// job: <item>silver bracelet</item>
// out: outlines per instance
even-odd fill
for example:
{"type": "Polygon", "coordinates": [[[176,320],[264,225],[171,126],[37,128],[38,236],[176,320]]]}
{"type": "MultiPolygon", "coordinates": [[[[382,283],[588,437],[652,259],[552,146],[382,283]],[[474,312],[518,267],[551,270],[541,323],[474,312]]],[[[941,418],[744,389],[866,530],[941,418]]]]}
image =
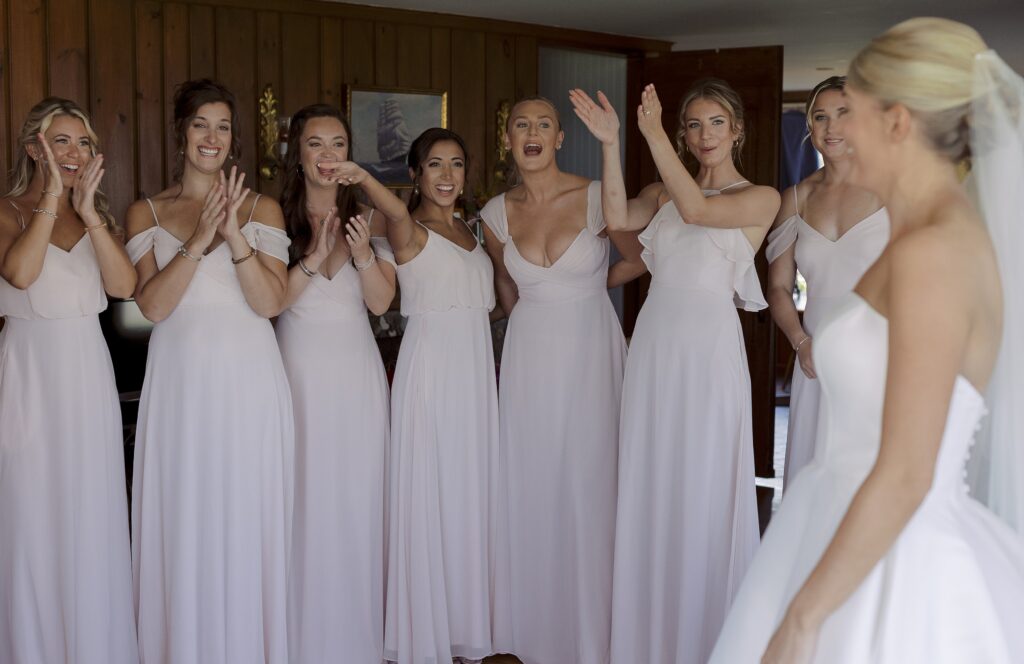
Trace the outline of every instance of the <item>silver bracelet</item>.
{"type": "Polygon", "coordinates": [[[35,214],[42,214],[50,217],[56,220],[59,216],[54,212],[48,210],[40,208],[33,208],[32,211],[35,214]]]}
{"type": "Polygon", "coordinates": [[[196,256],[189,252],[185,244],[182,244],[177,251],[178,255],[179,255],[189,260],[197,263],[201,261],[202,256],[196,256]]]}
{"type": "Polygon", "coordinates": [[[371,254],[371,256],[366,262],[362,263],[357,263],[353,256],[352,261],[354,266],[357,271],[364,271],[369,268],[376,262],[376,258],[375,254],[371,254]]]}
{"type": "Polygon", "coordinates": [[[300,269],[307,277],[312,278],[316,275],[316,272],[310,269],[305,265],[304,261],[301,257],[297,262],[300,269]]]}
{"type": "Polygon", "coordinates": [[[800,342],[793,346],[794,353],[799,351],[802,345],[811,339],[811,335],[806,335],[800,342]]]}

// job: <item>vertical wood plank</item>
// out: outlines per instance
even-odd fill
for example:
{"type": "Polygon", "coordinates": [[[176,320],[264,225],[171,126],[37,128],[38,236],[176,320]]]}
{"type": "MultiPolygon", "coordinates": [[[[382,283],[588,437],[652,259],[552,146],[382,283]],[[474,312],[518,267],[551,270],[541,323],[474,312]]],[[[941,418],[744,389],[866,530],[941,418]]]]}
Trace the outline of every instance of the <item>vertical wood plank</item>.
{"type": "Polygon", "coordinates": [[[536,37],[518,36],[516,40],[515,83],[515,99],[537,95],[539,87],[538,82],[538,43],[536,37]]]}
{"type": "Polygon", "coordinates": [[[10,0],[8,5],[10,50],[10,105],[12,138],[16,138],[29,110],[45,96],[47,88],[46,41],[43,0],[10,0]]]}
{"type": "Polygon", "coordinates": [[[395,25],[391,23],[377,22],[375,26],[375,86],[397,86],[397,35],[395,25]]]}
{"type": "Polygon", "coordinates": [[[216,48],[214,7],[199,5],[189,5],[189,50],[190,62],[189,79],[214,78],[216,74],[215,52],[216,48]]]}
{"type": "Polygon", "coordinates": [[[431,30],[425,27],[410,25],[399,25],[397,29],[397,86],[404,88],[429,88],[431,84],[431,57],[432,53],[431,30]]]}
{"type": "Polygon", "coordinates": [[[485,74],[486,45],[484,32],[457,30],[452,32],[452,73],[450,102],[452,127],[466,142],[470,160],[470,171],[467,176],[467,192],[475,191],[484,181],[481,177],[485,168],[485,134],[490,124],[485,108],[485,90],[482,84],[485,74]]]}
{"type": "Polygon", "coordinates": [[[127,207],[137,196],[135,174],[135,113],[133,87],[124,83],[134,80],[134,60],[130,50],[126,57],[124,40],[112,38],[116,35],[130,35],[133,27],[132,0],[91,0],[89,16],[89,43],[93,45],[90,55],[90,106],[94,125],[104,147],[106,173],[103,186],[109,197],[112,213],[121,220],[127,207]]]}
{"type": "Polygon", "coordinates": [[[450,92],[452,69],[451,46],[451,32],[449,28],[431,28],[431,52],[430,56],[431,78],[430,84],[431,88],[450,92]]]}
{"type": "Polygon", "coordinates": [[[216,50],[216,78],[229,88],[236,97],[239,124],[234,129],[239,137],[241,145],[240,167],[246,175],[246,184],[251,187],[256,176],[257,136],[257,116],[258,94],[256,82],[256,64],[254,56],[256,45],[256,32],[255,15],[251,10],[235,8],[217,7],[215,14],[215,43],[219,45],[216,50]]]}
{"type": "Polygon", "coordinates": [[[136,123],[138,135],[137,153],[138,157],[137,179],[139,192],[144,196],[153,196],[164,188],[164,149],[165,133],[163,125],[163,24],[161,3],[156,0],[144,0],[135,6],[136,77],[136,123]]]}
{"type": "Polygon", "coordinates": [[[364,86],[374,86],[374,27],[371,22],[355,20],[346,20],[343,25],[343,70],[345,84],[364,86]]]}
{"type": "Polygon", "coordinates": [[[306,105],[314,103],[320,98],[321,65],[320,22],[316,17],[296,14],[283,14],[281,20],[281,38],[283,77],[283,87],[282,92],[283,108],[280,112],[291,115],[306,105]]]}
{"type": "MultiPolygon", "coordinates": [[[[174,114],[173,103],[176,87],[189,79],[189,7],[179,3],[162,3],[163,35],[162,52],[163,83],[163,113],[161,121],[161,134],[164,138],[165,172],[164,187],[172,182],[175,165],[178,159],[176,142],[172,128],[174,114]]],[[[145,155],[140,153],[140,158],[146,159],[145,155]]]]}
{"type": "Polygon", "coordinates": [[[485,98],[485,148],[486,182],[489,186],[494,180],[494,171],[497,161],[497,142],[496,113],[502,101],[514,102],[516,94],[515,82],[516,57],[514,36],[491,33],[487,35],[486,51],[485,98]]]}
{"type": "Polygon", "coordinates": [[[10,57],[7,24],[8,12],[8,0],[0,0],[0,142],[0,185],[5,193],[8,186],[7,178],[11,163],[11,158],[15,150],[20,149],[15,144],[17,136],[12,134],[9,112],[10,89],[10,57]]]}
{"type": "Polygon", "coordinates": [[[325,17],[321,23],[321,64],[320,101],[341,108],[343,79],[342,62],[342,25],[340,19],[325,17]]]}
{"type": "Polygon", "coordinates": [[[83,28],[87,21],[87,0],[48,0],[47,7],[49,86],[49,94],[70,99],[80,104],[88,103],[88,56],[87,33],[83,28]]]}
{"type": "MultiPolygon", "coordinates": [[[[275,94],[280,101],[282,91],[281,68],[281,58],[280,15],[276,12],[259,12],[256,19],[257,23],[257,51],[256,55],[257,71],[257,84],[258,92],[260,95],[267,84],[271,85],[275,94]]],[[[259,178],[257,188],[262,194],[278,198],[281,180],[280,176],[274,180],[269,181],[259,178]]],[[[288,115],[287,111],[279,105],[279,114],[288,115]]]]}

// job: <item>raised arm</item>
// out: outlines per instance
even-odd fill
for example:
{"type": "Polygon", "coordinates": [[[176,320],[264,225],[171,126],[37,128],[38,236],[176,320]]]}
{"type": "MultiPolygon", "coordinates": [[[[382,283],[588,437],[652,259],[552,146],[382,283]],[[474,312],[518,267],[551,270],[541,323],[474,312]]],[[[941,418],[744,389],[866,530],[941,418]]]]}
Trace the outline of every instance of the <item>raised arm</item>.
{"type": "Polygon", "coordinates": [[[789,664],[811,661],[818,631],[824,620],[852,594],[892,546],[930,490],[955,380],[965,355],[975,300],[963,279],[965,252],[951,241],[937,237],[934,229],[924,229],[888,251],[889,280],[885,296],[889,322],[889,350],[880,449],[874,466],[854,498],[827,550],[792,602],[762,661],[789,664]]]}
{"type": "Polygon", "coordinates": [[[44,154],[46,167],[43,190],[23,229],[19,217],[21,213],[12,206],[5,205],[2,214],[9,217],[17,228],[6,247],[0,247],[3,252],[0,262],[0,275],[15,288],[26,289],[36,281],[40,274],[56,220],[59,199],[63,193],[63,184],[58,165],[44,135],[40,131],[37,135],[37,142],[44,154]]]}
{"type": "Polygon", "coordinates": [[[361,214],[349,220],[345,230],[345,238],[350,250],[354,266],[359,274],[364,301],[368,309],[376,315],[382,315],[388,310],[396,292],[396,272],[394,266],[385,261],[379,260],[373,251],[370,241],[374,230],[381,231],[385,229],[372,229],[361,214]]]}
{"type": "MultiPolygon", "coordinates": [[[[163,269],[159,269],[152,250],[148,251],[134,263],[138,278],[135,291],[135,300],[144,316],[152,322],[160,322],[169,316],[178,305],[193,277],[200,261],[215,235],[217,227],[222,223],[226,215],[227,199],[220,184],[215,184],[207,195],[197,226],[191,237],[182,245],[183,249],[163,269]]],[[[126,217],[126,228],[129,242],[136,236],[146,231],[155,225],[153,214],[146,201],[138,200],[129,207],[126,217]]]]}
{"type": "Polygon", "coordinates": [[[391,191],[354,162],[342,162],[335,169],[332,180],[346,186],[359,185],[374,207],[384,215],[388,222],[386,231],[388,240],[396,256],[411,249],[418,252],[418,248],[414,246],[417,240],[417,227],[412,219],[404,202],[396,196],[391,191]]]}
{"type": "MultiPolygon", "coordinates": [[[[244,173],[239,174],[233,166],[229,177],[221,174],[221,182],[227,197],[227,207],[226,216],[217,229],[229,246],[235,268],[245,300],[258,315],[268,318],[275,316],[280,312],[285,301],[288,284],[287,266],[285,260],[260,251],[251,246],[240,230],[239,212],[248,199],[249,190],[243,187],[244,173]]],[[[278,203],[269,197],[261,196],[255,202],[249,217],[264,225],[284,232],[285,225],[282,211],[278,203]]]]}
{"type": "Polygon", "coordinates": [[[333,248],[334,243],[337,239],[340,223],[336,207],[331,207],[327,215],[324,219],[316,221],[314,238],[305,255],[300,257],[288,271],[288,280],[285,299],[281,310],[287,309],[295,303],[308,286],[333,248]]]}
{"type": "Polygon", "coordinates": [[[779,208],[780,201],[778,192],[769,187],[752,186],[726,196],[715,196],[705,197],[701,188],[684,167],[661,122],[662,108],[653,85],[647,85],[642,94],[642,103],[637,110],[638,126],[647,143],[666,189],[685,223],[720,228],[768,228],[779,208]]]}
{"type": "MultiPolygon", "coordinates": [[[[776,324],[784,334],[791,347],[796,350],[801,369],[808,378],[816,379],[811,348],[813,341],[802,325],[792,294],[797,272],[794,242],[773,260],[769,266],[769,282],[766,295],[772,317],[776,324]]],[[[778,229],[796,213],[792,187],[782,197],[784,203],[777,216],[772,230],[778,229]]]]}
{"type": "Polygon", "coordinates": [[[137,274],[129,258],[120,235],[114,236],[111,228],[95,209],[95,198],[98,187],[104,173],[102,155],[96,155],[77,176],[72,194],[72,205],[81,219],[90,238],[100,268],[101,278],[105,291],[111,296],[125,299],[131,297],[134,292],[137,280],[137,274]]]}
{"type": "Polygon", "coordinates": [[[603,92],[597,91],[599,106],[582,89],[574,89],[568,94],[576,114],[602,146],[602,172],[601,185],[603,217],[609,231],[624,230],[636,230],[629,227],[629,219],[627,213],[627,200],[620,157],[620,122],[614,109],[603,92]]]}

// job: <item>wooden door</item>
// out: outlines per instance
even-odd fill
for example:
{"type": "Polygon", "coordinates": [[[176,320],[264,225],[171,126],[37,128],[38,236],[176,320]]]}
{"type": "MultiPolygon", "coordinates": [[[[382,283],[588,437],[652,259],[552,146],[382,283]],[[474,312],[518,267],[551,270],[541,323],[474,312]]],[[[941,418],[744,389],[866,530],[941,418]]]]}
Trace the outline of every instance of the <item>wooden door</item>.
{"type": "MultiPolygon", "coordinates": [[[[783,51],[781,46],[765,47],[675,52],[632,58],[627,75],[626,160],[626,182],[628,195],[636,195],[643,186],[657,179],[657,170],[636,125],[634,111],[639,104],[642,87],[649,82],[655,85],[664,109],[662,117],[670,137],[675,134],[680,103],[687,89],[698,79],[711,76],[725,79],[736,89],[744,102],[746,141],[741,154],[740,173],[756,184],[778,187],[781,94],[783,51]]],[[[752,385],[755,468],[758,477],[774,478],[774,396],[775,392],[774,325],[766,309],[756,313],[739,312],[745,337],[752,385]]],[[[625,331],[630,335],[649,286],[649,276],[626,286],[625,297],[625,331]]],[[[758,487],[758,506],[763,530],[770,516],[772,489],[758,487]]],[[[763,286],[767,285],[767,265],[762,248],[757,257],[757,268],[763,286]]]]}

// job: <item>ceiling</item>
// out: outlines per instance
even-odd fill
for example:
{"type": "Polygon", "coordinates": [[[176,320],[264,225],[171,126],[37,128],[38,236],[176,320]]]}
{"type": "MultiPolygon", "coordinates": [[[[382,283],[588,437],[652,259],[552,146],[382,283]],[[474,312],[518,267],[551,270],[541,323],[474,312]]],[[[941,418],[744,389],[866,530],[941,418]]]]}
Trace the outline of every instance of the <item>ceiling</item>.
{"type": "Polygon", "coordinates": [[[813,0],[564,0],[560,3],[549,0],[376,0],[361,4],[507,20],[667,40],[678,50],[782,44],[785,49],[784,89],[793,90],[807,89],[826,76],[844,73],[850,59],[870,38],[900,20],[919,15],[943,16],[972,24],[1017,72],[1024,72],[1024,0],[813,0]]]}

